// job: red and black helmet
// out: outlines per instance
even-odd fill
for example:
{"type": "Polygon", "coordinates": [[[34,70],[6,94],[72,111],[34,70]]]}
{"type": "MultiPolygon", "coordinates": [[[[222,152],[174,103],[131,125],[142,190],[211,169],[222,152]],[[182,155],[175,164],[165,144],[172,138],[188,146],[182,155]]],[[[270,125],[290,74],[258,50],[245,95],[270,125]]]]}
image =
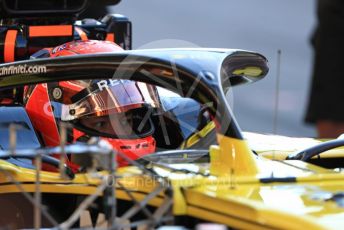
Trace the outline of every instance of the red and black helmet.
{"type": "MultiPolygon", "coordinates": [[[[117,150],[127,155],[132,159],[136,159],[145,155],[155,152],[156,143],[152,135],[154,131],[154,126],[150,117],[154,110],[160,107],[160,100],[155,86],[144,83],[126,80],[101,79],[103,80],[71,81],[66,81],[55,83],[40,84],[34,86],[26,87],[24,94],[25,107],[35,128],[41,135],[43,141],[46,146],[55,146],[60,144],[58,125],[58,121],[65,121],[73,124],[73,128],[70,132],[72,137],[69,141],[86,141],[89,137],[96,136],[105,139],[117,150]]],[[[33,55],[33,58],[55,57],[82,54],[86,54],[106,52],[117,52],[122,51],[122,48],[112,42],[104,41],[90,41],[73,41],[51,49],[45,49],[40,51],[33,55]]],[[[125,165],[125,162],[119,159],[119,165],[125,165]]]]}

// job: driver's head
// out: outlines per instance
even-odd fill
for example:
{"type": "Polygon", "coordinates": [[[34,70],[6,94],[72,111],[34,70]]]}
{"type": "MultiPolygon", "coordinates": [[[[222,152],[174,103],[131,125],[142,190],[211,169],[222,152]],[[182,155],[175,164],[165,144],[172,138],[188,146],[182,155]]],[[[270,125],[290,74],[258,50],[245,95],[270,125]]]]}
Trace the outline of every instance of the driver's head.
{"type": "MultiPolygon", "coordinates": [[[[52,131],[52,127],[57,125],[57,121],[64,121],[73,124],[72,136],[74,141],[85,141],[94,136],[108,140],[115,149],[126,154],[132,159],[137,158],[155,151],[155,141],[152,136],[154,129],[150,116],[155,108],[159,107],[159,100],[156,87],[144,83],[125,80],[103,79],[99,80],[75,81],[66,81],[62,82],[37,85],[40,90],[30,90],[26,100],[29,101],[30,97],[37,98],[43,98],[43,95],[33,95],[35,94],[47,92],[48,107],[52,112],[49,114],[37,112],[37,108],[33,104],[27,103],[27,108],[29,116],[33,116],[36,121],[34,125],[37,130],[42,133],[42,137],[47,137],[52,131]],[[48,118],[44,116],[52,116],[53,118],[48,118]]],[[[106,52],[118,52],[123,50],[114,43],[103,41],[73,41],[52,49],[47,49],[36,54],[33,58],[46,57],[55,57],[82,54],[86,54],[106,52]]]]}
{"type": "MultiPolygon", "coordinates": [[[[143,152],[154,150],[155,142],[152,136],[154,129],[151,119],[152,112],[160,105],[158,94],[155,87],[144,83],[127,80],[120,80],[104,79],[89,82],[89,86],[76,93],[68,101],[63,99],[63,97],[53,99],[52,104],[54,107],[54,114],[58,119],[72,123],[74,128],[80,131],[75,133],[74,137],[76,140],[83,139],[87,136],[98,136],[106,138],[113,144],[114,148],[124,151],[138,152],[141,156],[143,152]],[[124,144],[128,139],[128,145],[117,146],[118,142],[124,144]]],[[[65,89],[60,85],[48,85],[49,91],[53,92],[57,88],[63,92],[70,89],[65,89]]]]}

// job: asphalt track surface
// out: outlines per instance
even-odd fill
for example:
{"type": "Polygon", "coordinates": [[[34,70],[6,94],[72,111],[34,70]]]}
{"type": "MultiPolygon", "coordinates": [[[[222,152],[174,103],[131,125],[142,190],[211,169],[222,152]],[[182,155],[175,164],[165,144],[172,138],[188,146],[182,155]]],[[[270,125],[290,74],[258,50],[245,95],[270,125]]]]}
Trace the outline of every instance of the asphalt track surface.
{"type": "Polygon", "coordinates": [[[315,23],[315,0],[309,0],[215,0],[196,0],[174,1],[148,0],[143,1],[133,0],[124,0],[117,6],[111,7],[111,12],[123,14],[129,17],[133,24],[133,48],[190,47],[196,46],[201,47],[236,48],[256,51],[261,53],[269,59],[270,71],[266,78],[254,84],[241,86],[235,88],[230,98],[234,113],[238,122],[243,130],[267,133],[273,133],[274,108],[276,96],[277,50],[282,50],[277,125],[276,129],[278,134],[294,136],[315,136],[314,127],[305,124],[303,118],[306,107],[311,74],[312,52],[309,42],[315,23]]]}

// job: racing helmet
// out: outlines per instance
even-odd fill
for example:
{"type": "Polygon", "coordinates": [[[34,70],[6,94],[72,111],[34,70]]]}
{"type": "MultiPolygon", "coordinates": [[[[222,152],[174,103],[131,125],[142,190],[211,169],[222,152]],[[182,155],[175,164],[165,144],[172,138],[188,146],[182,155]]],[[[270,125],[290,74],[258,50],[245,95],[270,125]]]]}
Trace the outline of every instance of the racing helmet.
{"type": "MultiPolygon", "coordinates": [[[[128,80],[100,79],[102,80],[90,80],[84,81],[80,80],[49,83],[32,86],[26,88],[24,94],[24,100],[26,109],[31,119],[36,130],[41,134],[44,144],[48,146],[55,146],[60,144],[58,126],[58,122],[63,121],[71,123],[74,127],[68,133],[69,142],[80,141],[86,141],[91,137],[100,137],[106,140],[112,145],[114,149],[125,154],[129,157],[134,160],[147,154],[155,152],[156,145],[155,140],[152,135],[154,132],[154,126],[151,120],[151,116],[154,110],[160,107],[160,101],[156,87],[145,83],[128,80]]],[[[66,56],[70,55],[106,52],[115,52],[122,51],[122,48],[111,42],[105,41],[73,41],[51,49],[45,49],[40,51],[33,55],[34,58],[66,56]]],[[[125,160],[118,158],[119,165],[126,165],[125,160]]]]}

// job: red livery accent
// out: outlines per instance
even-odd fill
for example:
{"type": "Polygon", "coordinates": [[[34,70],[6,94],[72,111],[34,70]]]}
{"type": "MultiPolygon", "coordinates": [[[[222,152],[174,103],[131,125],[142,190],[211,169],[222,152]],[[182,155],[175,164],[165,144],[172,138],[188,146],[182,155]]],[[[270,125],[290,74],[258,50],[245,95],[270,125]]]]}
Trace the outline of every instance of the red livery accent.
{"type": "Polygon", "coordinates": [[[65,36],[72,36],[73,34],[73,26],[71,25],[50,25],[46,26],[30,26],[29,29],[29,37],[46,37],[65,36]]]}
{"type": "Polygon", "coordinates": [[[15,59],[15,46],[17,34],[17,30],[8,30],[6,34],[5,42],[4,47],[4,61],[7,62],[13,62],[15,59]]]}

